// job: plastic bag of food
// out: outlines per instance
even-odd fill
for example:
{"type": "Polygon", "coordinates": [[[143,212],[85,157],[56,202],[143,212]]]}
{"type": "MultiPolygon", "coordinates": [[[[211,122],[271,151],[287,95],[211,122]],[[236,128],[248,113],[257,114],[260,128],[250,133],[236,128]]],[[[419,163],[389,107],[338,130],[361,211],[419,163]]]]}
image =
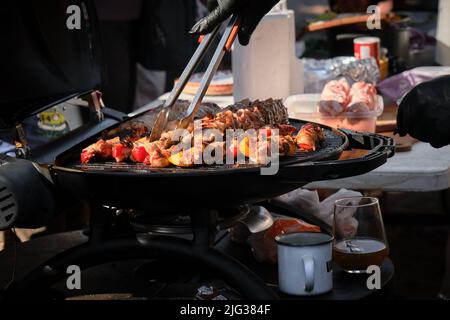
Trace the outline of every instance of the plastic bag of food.
{"type": "Polygon", "coordinates": [[[321,231],[319,227],[305,222],[299,219],[283,216],[274,216],[274,222],[272,226],[266,230],[249,236],[246,242],[251,246],[255,259],[260,262],[265,262],[273,264],[277,263],[277,245],[274,238],[279,235],[300,232],[319,232],[321,231]]]}
{"type": "Polygon", "coordinates": [[[387,96],[399,104],[404,95],[409,92],[415,87],[420,84],[442,76],[449,75],[450,73],[450,67],[442,67],[432,66],[430,67],[420,67],[405,71],[401,73],[388,78],[378,84],[377,89],[385,96],[387,96]]]}

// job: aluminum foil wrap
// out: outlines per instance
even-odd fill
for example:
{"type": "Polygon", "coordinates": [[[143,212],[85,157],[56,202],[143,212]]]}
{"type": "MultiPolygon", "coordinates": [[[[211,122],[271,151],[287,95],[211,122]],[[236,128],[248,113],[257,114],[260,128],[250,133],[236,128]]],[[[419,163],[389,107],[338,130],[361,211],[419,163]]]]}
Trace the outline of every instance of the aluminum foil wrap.
{"type": "Polygon", "coordinates": [[[320,60],[307,58],[303,59],[304,67],[304,93],[321,93],[324,86],[328,81],[338,79],[343,77],[346,78],[350,85],[358,81],[363,81],[375,84],[379,81],[380,75],[378,66],[375,59],[371,58],[359,60],[354,57],[336,57],[336,58],[320,60]]]}

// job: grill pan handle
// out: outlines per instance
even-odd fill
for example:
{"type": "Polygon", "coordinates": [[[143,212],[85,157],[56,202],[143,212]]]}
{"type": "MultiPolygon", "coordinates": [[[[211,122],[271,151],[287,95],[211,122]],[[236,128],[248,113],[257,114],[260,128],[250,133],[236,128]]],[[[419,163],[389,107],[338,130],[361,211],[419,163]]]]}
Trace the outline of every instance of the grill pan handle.
{"type": "Polygon", "coordinates": [[[373,133],[350,131],[352,130],[340,130],[347,135],[349,142],[349,147],[345,150],[358,149],[375,151],[386,152],[388,157],[389,158],[395,155],[395,144],[393,139],[385,136],[373,133]]]}
{"type": "Polygon", "coordinates": [[[298,182],[306,182],[329,180],[342,178],[360,175],[371,171],[384,164],[388,159],[394,155],[395,151],[395,144],[392,138],[370,133],[363,133],[347,130],[342,130],[343,133],[347,135],[350,144],[346,150],[356,149],[369,150],[369,153],[361,157],[342,160],[330,160],[306,162],[289,165],[282,168],[279,173],[283,176],[285,182],[291,183],[298,182]]]}

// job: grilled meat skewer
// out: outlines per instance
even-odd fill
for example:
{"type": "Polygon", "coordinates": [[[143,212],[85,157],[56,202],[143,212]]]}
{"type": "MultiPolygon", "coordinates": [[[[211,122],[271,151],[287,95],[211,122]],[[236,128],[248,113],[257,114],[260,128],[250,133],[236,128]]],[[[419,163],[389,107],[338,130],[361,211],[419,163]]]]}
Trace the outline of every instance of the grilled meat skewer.
{"type": "Polygon", "coordinates": [[[193,133],[194,127],[193,125],[188,128],[188,134],[183,137],[183,144],[178,141],[172,142],[173,131],[165,131],[158,141],[150,142],[148,136],[148,124],[139,121],[130,123],[124,123],[116,129],[110,131],[105,137],[110,137],[115,134],[119,136],[109,140],[101,139],[92,145],[83,150],[81,159],[83,163],[95,160],[106,160],[114,158],[118,163],[129,159],[134,162],[144,163],[153,167],[166,167],[171,163],[180,166],[193,166],[194,154],[201,153],[206,146],[224,148],[223,156],[232,153],[235,157],[239,148],[248,157],[252,158],[258,163],[265,163],[266,157],[270,155],[270,141],[276,137],[271,137],[272,128],[280,131],[277,140],[280,156],[293,156],[297,149],[296,142],[292,136],[296,128],[289,125],[287,111],[280,100],[269,99],[265,101],[243,102],[228,107],[213,115],[208,114],[201,119],[202,129],[217,129],[224,135],[227,129],[257,130],[264,129],[266,134],[266,141],[259,137],[257,143],[258,149],[250,156],[247,140],[238,146],[237,142],[230,150],[225,150],[225,143],[217,142],[217,146],[213,136],[202,136],[201,146],[195,146],[187,151],[177,152],[181,145],[193,145],[194,141],[193,133]]]}

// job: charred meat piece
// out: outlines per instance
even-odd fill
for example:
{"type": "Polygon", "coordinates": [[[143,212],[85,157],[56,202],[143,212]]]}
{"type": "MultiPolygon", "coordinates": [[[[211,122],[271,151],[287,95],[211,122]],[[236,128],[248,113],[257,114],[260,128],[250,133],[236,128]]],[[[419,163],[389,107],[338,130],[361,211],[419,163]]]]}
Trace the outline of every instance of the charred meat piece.
{"type": "Polygon", "coordinates": [[[278,124],[274,125],[274,128],[279,130],[279,134],[280,136],[284,136],[293,135],[297,130],[297,128],[291,125],[287,124],[278,124]]]}
{"type": "Polygon", "coordinates": [[[116,162],[123,162],[127,160],[131,154],[132,146],[129,142],[125,142],[120,139],[120,137],[116,137],[108,140],[101,139],[84,149],[81,154],[81,163],[88,163],[92,161],[99,160],[110,160],[115,159],[116,162]]]}
{"type": "Polygon", "coordinates": [[[297,146],[293,137],[289,135],[278,135],[274,134],[272,129],[278,129],[265,127],[264,129],[260,130],[256,139],[251,137],[245,137],[238,143],[239,151],[240,152],[253,161],[259,164],[266,164],[270,161],[270,157],[274,155],[272,149],[273,145],[278,145],[278,156],[284,157],[285,156],[294,156],[297,151],[297,146]]]}
{"type": "Polygon", "coordinates": [[[108,142],[111,146],[111,156],[106,157],[101,156],[96,159],[106,160],[110,158],[114,158],[116,162],[123,162],[129,159],[132,151],[133,146],[133,142],[148,134],[150,130],[148,126],[141,122],[137,121],[133,121],[129,122],[125,122],[116,128],[103,133],[103,139],[98,140],[100,141],[103,140],[108,142]]]}
{"type": "Polygon", "coordinates": [[[140,121],[136,121],[128,121],[122,124],[118,127],[103,133],[103,139],[108,140],[106,139],[111,139],[115,137],[120,137],[120,140],[133,142],[151,131],[151,127],[144,123],[140,121]]]}
{"type": "Polygon", "coordinates": [[[150,142],[147,136],[134,142],[133,145],[130,156],[130,160],[137,163],[143,163],[149,165],[153,167],[166,167],[170,165],[168,158],[170,155],[170,153],[162,147],[162,143],[159,141],[150,142]]]}
{"type": "Polygon", "coordinates": [[[279,151],[280,155],[285,156],[294,156],[296,153],[297,149],[297,145],[294,138],[290,135],[280,135],[279,140],[279,151]]]}
{"type": "Polygon", "coordinates": [[[325,135],[324,137],[323,129],[318,125],[310,123],[306,123],[300,130],[298,134],[295,139],[298,147],[301,151],[305,151],[309,152],[312,151],[316,151],[325,140],[325,135]]]}
{"type": "Polygon", "coordinates": [[[120,139],[121,138],[117,137],[109,140],[105,140],[101,139],[95,143],[82,150],[81,157],[81,163],[88,163],[94,160],[108,160],[112,158],[112,149],[114,144],[120,143],[120,139]]]}
{"type": "MultiPolygon", "coordinates": [[[[102,134],[102,139],[105,140],[111,139],[118,136],[124,141],[133,142],[141,138],[150,133],[154,123],[161,109],[162,105],[148,111],[139,117],[123,123],[116,128],[107,131],[102,134]]],[[[178,123],[178,122],[184,115],[189,106],[189,101],[179,100],[171,109],[168,120],[167,129],[173,130],[178,123]]],[[[213,103],[202,103],[197,113],[196,118],[198,119],[204,117],[213,115],[220,111],[220,107],[213,103]]]]}
{"type": "Polygon", "coordinates": [[[160,147],[159,143],[155,142],[148,144],[149,149],[148,150],[148,155],[144,161],[144,163],[152,167],[158,168],[162,168],[170,166],[170,163],[168,159],[170,155],[170,152],[160,147]]]}
{"type": "Polygon", "coordinates": [[[239,103],[229,106],[213,116],[214,117],[204,117],[202,120],[202,124],[203,128],[212,128],[221,130],[232,129],[241,129],[245,130],[252,129],[258,129],[267,125],[284,124],[288,124],[288,115],[286,109],[280,100],[269,99],[264,101],[244,102],[239,103]]]}

